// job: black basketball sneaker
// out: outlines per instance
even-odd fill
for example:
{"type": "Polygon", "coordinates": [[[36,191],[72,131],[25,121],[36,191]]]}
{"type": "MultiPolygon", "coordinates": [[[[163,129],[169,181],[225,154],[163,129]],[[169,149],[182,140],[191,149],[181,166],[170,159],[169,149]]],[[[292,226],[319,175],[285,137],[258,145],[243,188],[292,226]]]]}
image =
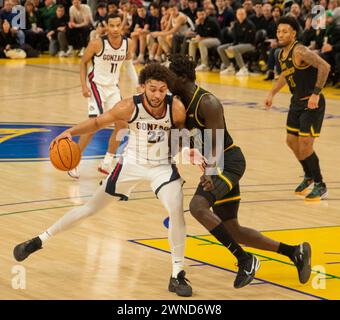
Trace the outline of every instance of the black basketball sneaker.
{"type": "Polygon", "coordinates": [[[192,296],[192,287],[188,284],[189,280],[185,278],[185,271],[183,270],[178,273],[177,278],[171,277],[170,278],[168,289],[170,292],[174,292],[179,296],[188,297],[192,296]]]}
{"type": "Polygon", "coordinates": [[[299,280],[302,284],[306,283],[309,279],[311,274],[311,247],[309,243],[305,242],[297,246],[291,259],[296,267],[298,271],[299,280]]]}
{"type": "Polygon", "coordinates": [[[247,253],[247,257],[242,259],[238,260],[238,265],[239,269],[236,277],[234,283],[234,288],[241,288],[249,284],[254,278],[256,272],[259,268],[260,266],[260,262],[258,258],[254,255],[249,253],[247,253]]]}
{"type": "Polygon", "coordinates": [[[19,244],[14,248],[13,253],[14,256],[16,260],[20,262],[21,261],[25,260],[29,255],[38,250],[42,249],[42,242],[40,238],[39,237],[35,237],[35,238],[19,244]]]}

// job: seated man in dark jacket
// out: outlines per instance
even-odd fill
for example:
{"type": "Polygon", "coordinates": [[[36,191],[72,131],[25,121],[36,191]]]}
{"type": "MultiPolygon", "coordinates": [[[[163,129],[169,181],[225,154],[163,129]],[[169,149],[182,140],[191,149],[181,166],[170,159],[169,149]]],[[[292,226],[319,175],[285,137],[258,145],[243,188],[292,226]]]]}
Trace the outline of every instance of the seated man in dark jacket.
{"type": "Polygon", "coordinates": [[[233,43],[226,44],[219,46],[217,50],[226,69],[220,72],[221,75],[234,74],[235,70],[234,66],[230,62],[230,58],[235,58],[237,64],[240,70],[235,74],[238,76],[245,76],[249,74],[248,70],[244,63],[242,56],[244,53],[255,51],[254,40],[256,31],[255,26],[247,17],[246,12],[244,8],[239,8],[236,12],[236,16],[237,20],[232,28],[232,36],[234,40],[233,43]]]}
{"type": "Polygon", "coordinates": [[[202,8],[198,8],[197,13],[197,19],[195,20],[197,36],[191,39],[189,45],[189,54],[195,61],[197,48],[199,49],[201,58],[201,63],[197,68],[196,66],[196,71],[203,71],[208,70],[208,49],[214,47],[220,46],[220,30],[219,26],[215,17],[207,16],[205,10],[202,8]]]}

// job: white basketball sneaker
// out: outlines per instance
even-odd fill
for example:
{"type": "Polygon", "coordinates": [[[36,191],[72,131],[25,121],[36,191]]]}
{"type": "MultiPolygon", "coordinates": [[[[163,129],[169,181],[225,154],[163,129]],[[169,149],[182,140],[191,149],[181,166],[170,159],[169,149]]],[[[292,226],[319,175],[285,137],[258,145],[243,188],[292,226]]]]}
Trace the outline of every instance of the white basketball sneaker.
{"type": "Polygon", "coordinates": [[[119,159],[119,157],[115,156],[108,157],[106,156],[99,166],[98,169],[98,171],[104,174],[108,175],[112,172],[116,165],[119,159]]]}
{"type": "Polygon", "coordinates": [[[80,175],[79,173],[78,166],[77,167],[72,170],[71,170],[67,172],[70,177],[74,179],[79,179],[80,175]]]}

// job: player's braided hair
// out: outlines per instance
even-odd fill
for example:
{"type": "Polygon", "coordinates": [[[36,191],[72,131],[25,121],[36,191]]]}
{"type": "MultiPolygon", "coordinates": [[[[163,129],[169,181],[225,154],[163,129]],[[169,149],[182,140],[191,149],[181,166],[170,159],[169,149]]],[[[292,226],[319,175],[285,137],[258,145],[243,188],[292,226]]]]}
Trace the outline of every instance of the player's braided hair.
{"type": "Polygon", "coordinates": [[[149,80],[155,80],[164,82],[167,84],[168,88],[174,80],[174,77],[172,73],[167,67],[163,66],[159,63],[154,62],[149,64],[144,68],[142,69],[139,75],[139,82],[140,84],[144,84],[149,80]]]}
{"type": "Polygon", "coordinates": [[[186,78],[189,80],[194,82],[196,80],[196,76],[195,72],[196,64],[193,60],[192,58],[187,55],[178,54],[174,54],[169,56],[169,57],[170,62],[169,69],[176,74],[176,76],[186,78]]]}

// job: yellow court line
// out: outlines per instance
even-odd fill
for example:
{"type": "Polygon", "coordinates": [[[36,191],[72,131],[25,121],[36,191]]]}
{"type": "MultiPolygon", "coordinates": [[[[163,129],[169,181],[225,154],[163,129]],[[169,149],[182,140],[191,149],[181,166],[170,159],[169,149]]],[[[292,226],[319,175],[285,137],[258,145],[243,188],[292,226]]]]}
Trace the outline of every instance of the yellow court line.
{"type": "MultiPolygon", "coordinates": [[[[298,280],[296,268],[288,258],[273,252],[269,252],[250,248],[245,248],[246,251],[256,254],[261,261],[261,267],[256,274],[256,278],[266,281],[270,284],[274,284],[309,296],[320,297],[326,299],[340,299],[340,241],[334,240],[339,238],[340,230],[340,226],[329,227],[268,231],[263,232],[263,234],[278,241],[290,244],[296,244],[308,241],[312,247],[312,274],[310,280],[305,284],[300,284],[298,280]]],[[[206,264],[214,267],[237,271],[235,264],[235,259],[227,249],[223,246],[211,235],[203,236],[188,236],[186,246],[186,257],[206,264]]],[[[156,249],[170,252],[168,241],[165,237],[164,239],[155,239],[135,240],[134,242],[156,249]]],[[[262,287],[265,296],[265,287],[262,287]]]]}

